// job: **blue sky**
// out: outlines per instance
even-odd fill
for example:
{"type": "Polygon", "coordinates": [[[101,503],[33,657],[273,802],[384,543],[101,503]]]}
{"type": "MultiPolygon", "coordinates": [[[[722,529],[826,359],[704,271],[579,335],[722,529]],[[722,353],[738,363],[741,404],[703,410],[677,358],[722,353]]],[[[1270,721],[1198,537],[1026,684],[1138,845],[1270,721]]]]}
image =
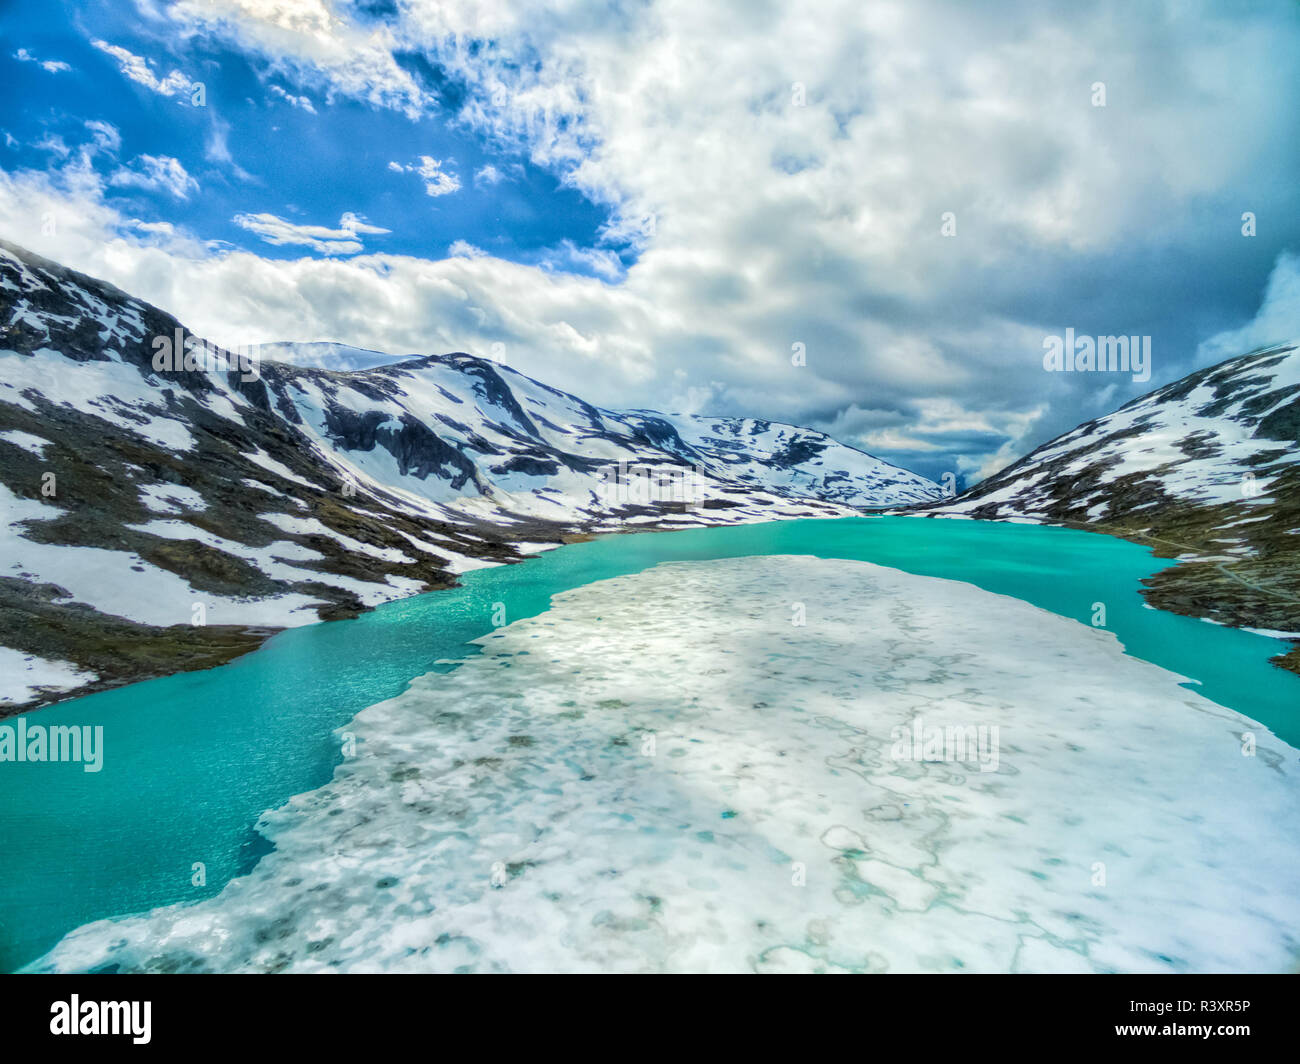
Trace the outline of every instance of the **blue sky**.
{"type": "Polygon", "coordinates": [[[89,0],[0,5],[0,67],[8,105],[0,116],[0,236],[105,279],[173,313],[197,333],[223,344],[326,340],[404,354],[470,350],[604,406],[752,416],[804,424],[933,477],[972,482],[1056,435],[1198,368],[1262,344],[1300,338],[1300,6],[1288,0],[1082,0],[975,5],[959,0],[710,0],[89,0]],[[1151,380],[1045,372],[1044,341],[1071,328],[1079,335],[1151,335],[1151,380]]]}
{"type": "MultiPolygon", "coordinates": [[[[410,72],[432,90],[424,113],[410,116],[275,75],[266,61],[205,35],[179,37],[164,23],[142,19],[132,3],[90,0],[74,5],[55,2],[6,11],[0,75],[22,107],[6,109],[0,167],[42,169],[95,142],[87,122],[107,123],[121,135],[117,151],[93,153],[89,162],[108,183],[106,199],[138,219],[186,227],[205,240],[218,241],[272,258],[298,258],[308,244],[271,244],[234,220],[239,216],[269,214],[298,225],[337,228],[345,212],[390,232],[361,234],[365,249],[412,256],[441,256],[459,240],[514,262],[559,264],[575,273],[591,272],[591,263],[566,252],[567,245],[602,252],[601,267],[607,273],[634,259],[626,243],[600,239],[609,211],[528,160],[526,153],[496,151],[473,133],[454,127],[459,87],[416,53],[402,57],[410,72]],[[175,159],[196,185],[111,182],[141,156],[175,159]],[[125,52],[161,82],[177,70],[176,88],[166,94],[124,74],[125,52]],[[456,191],[431,197],[419,172],[424,157],[440,163],[437,172],[448,175],[438,186],[456,191]],[[201,107],[194,105],[196,83],[202,85],[201,107]],[[111,53],[94,41],[123,51],[111,53]]],[[[371,4],[358,9],[382,13],[387,5],[371,4]]]]}

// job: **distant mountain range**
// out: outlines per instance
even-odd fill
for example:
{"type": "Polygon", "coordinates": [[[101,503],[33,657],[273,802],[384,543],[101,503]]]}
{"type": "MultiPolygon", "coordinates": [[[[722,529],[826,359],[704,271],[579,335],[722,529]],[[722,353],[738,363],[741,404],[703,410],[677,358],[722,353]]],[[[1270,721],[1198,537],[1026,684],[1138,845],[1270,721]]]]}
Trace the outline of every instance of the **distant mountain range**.
{"type": "MultiPolygon", "coordinates": [[[[449,586],[467,568],[514,561],[566,539],[621,529],[662,529],[786,518],[844,516],[881,508],[933,517],[1031,521],[1075,526],[1129,538],[1181,562],[1148,578],[1144,593],[1154,606],[1223,623],[1295,635],[1300,629],[1300,346],[1277,345],[1199,371],[1058,437],[952,500],[924,478],[811,430],[755,419],[605,410],[488,360],[463,354],[397,356],[335,344],[269,343],[249,352],[225,352],[190,336],[174,318],[110,286],[0,240],[0,525],[5,561],[0,573],[0,716],[64,696],[229,660],[282,627],[351,615],[393,598],[449,586]]],[[[1276,662],[1300,672],[1300,648],[1276,662]]]]}
{"type": "Polygon", "coordinates": [[[0,583],[0,715],[62,696],[231,659],[282,627],[353,615],[383,601],[450,585],[466,568],[512,561],[569,537],[627,528],[672,528],[784,518],[850,515],[865,507],[909,505],[939,499],[935,483],[814,431],[762,420],[602,409],[492,361],[463,354],[398,357],[332,344],[273,344],[247,352],[225,352],[189,335],[175,318],[111,286],[0,240],[0,528],[5,558],[0,583]]]}

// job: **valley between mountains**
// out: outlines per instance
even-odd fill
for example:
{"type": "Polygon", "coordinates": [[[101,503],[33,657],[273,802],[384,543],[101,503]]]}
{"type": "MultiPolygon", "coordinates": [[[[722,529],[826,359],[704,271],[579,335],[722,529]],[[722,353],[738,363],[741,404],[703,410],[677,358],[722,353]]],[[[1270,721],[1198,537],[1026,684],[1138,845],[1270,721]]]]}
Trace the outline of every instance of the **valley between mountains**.
{"type": "MultiPolygon", "coordinates": [[[[518,561],[576,536],[888,511],[938,517],[1059,523],[1133,539],[1181,562],[1152,576],[1144,593],[1151,605],[1236,626],[1300,634],[1300,355],[1292,345],[1251,353],[1193,374],[1052,441],[953,500],[936,483],[812,430],[757,419],[605,410],[488,360],[465,354],[394,356],[331,344],[261,344],[255,374],[230,366],[157,365],[158,338],[188,336],[175,318],[102,282],[0,240],[0,522],[5,540],[0,586],[0,716],[144,678],[224,663],[286,627],[356,615],[385,601],[452,586],[467,569],[518,561]]],[[[1300,650],[1278,661],[1300,672],[1300,650]]]]}
{"type": "Polygon", "coordinates": [[[322,369],[275,361],[275,354],[302,357],[302,345],[269,345],[255,373],[239,372],[237,363],[188,368],[159,346],[184,333],[176,319],[110,286],[9,244],[0,244],[0,501],[5,563],[0,573],[0,713],[14,713],[52,700],[180,670],[210,667],[247,652],[281,628],[351,616],[389,600],[449,586],[469,568],[513,562],[572,537],[622,530],[668,529],[785,518],[852,516],[862,508],[938,500],[941,489],[929,480],[810,430],[760,420],[604,410],[485,359],[459,353],[402,359],[321,344],[322,369]]]}

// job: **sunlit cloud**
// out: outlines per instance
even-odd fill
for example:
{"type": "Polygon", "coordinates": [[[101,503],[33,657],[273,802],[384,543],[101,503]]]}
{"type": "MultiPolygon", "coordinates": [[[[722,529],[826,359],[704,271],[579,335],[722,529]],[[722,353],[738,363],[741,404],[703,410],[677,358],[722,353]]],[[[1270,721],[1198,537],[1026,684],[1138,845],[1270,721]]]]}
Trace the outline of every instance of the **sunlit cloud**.
{"type": "Polygon", "coordinates": [[[13,57],[20,62],[29,62],[38,64],[41,68],[50,73],[68,72],[72,69],[69,63],[59,60],[41,60],[25,48],[18,48],[13,57]]]}
{"type": "Polygon", "coordinates": [[[385,234],[391,230],[368,224],[350,211],[341,217],[337,228],[293,223],[270,213],[238,214],[233,220],[236,224],[256,234],[267,243],[279,246],[294,245],[307,247],[326,255],[353,255],[363,250],[363,244],[357,238],[359,234],[385,234]]]}
{"type": "MultiPolygon", "coordinates": [[[[598,240],[506,251],[480,230],[440,236],[421,255],[366,254],[363,227],[302,225],[287,204],[237,215],[236,224],[271,245],[304,249],[303,259],[261,258],[183,232],[143,232],[83,172],[74,181],[75,146],[57,175],[7,177],[5,210],[47,199],[99,225],[31,234],[32,245],[139,292],[220,339],[328,339],[399,352],[504,348],[518,369],[607,405],[691,406],[805,422],[856,443],[922,456],[930,476],[948,467],[972,475],[1136,394],[1132,384],[1043,377],[1041,337],[1059,329],[1156,335],[1155,386],[1208,358],[1207,338],[1227,332],[1215,352],[1283,327],[1292,319],[1277,309],[1254,332],[1237,334],[1260,303],[1259,285],[1289,239],[1300,247],[1293,160],[1300,124],[1284,101],[1300,76],[1300,25],[1291,7],[1265,4],[1252,14],[1206,0],[1163,20],[1123,4],[1070,7],[1013,2],[996,16],[939,0],[873,4],[828,0],[801,7],[659,1],[618,10],[576,3],[540,12],[516,5],[408,0],[387,19],[362,21],[327,0],[182,0],[162,11],[179,32],[242,50],[279,101],[312,100],[322,125],[339,99],[473,132],[483,154],[443,150],[412,125],[411,144],[387,144],[378,164],[458,211],[473,199],[527,188],[508,160],[521,157],[608,212],[598,240]],[[415,55],[457,89],[455,110],[398,60],[415,55]],[[1253,245],[1243,245],[1237,219],[1249,208],[1272,227],[1253,245]],[[1107,83],[1106,106],[1094,105],[1092,85],[1107,83]]],[[[181,91],[183,73],[110,51],[128,78],[181,91]]],[[[209,160],[231,170],[225,131],[214,116],[209,160]]],[[[1271,286],[1270,306],[1292,301],[1285,275],[1271,286]]]]}
{"type": "Polygon", "coordinates": [[[120,168],[109,177],[109,184],[121,187],[133,187],[154,191],[162,191],[178,199],[187,199],[190,193],[198,191],[198,183],[177,159],[167,156],[146,155],[134,159],[130,165],[120,168]]]}
{"type": "Polygon", "coordinates": [[[395,161],[389,162],[388,167],[391,171],[399,173],[416,173],[423,179],[426,193],[432,197],[438,197],[457,192],[462,187],[459,178],[455,173],[445,170],[442,163],[427,155],[421,155],[417,163],[404,165],[395,161]]]}
{"type": "Polygon", "coordinates": [[[94,46],[116,60],[123,75],[132,81],[161,96],[178,98],[182,102],[189,102],[197,83],[175,68],[162,77],[156,74],[148,60],[131,52],[126,48],[97,39],[92,42],[94,46]]]}

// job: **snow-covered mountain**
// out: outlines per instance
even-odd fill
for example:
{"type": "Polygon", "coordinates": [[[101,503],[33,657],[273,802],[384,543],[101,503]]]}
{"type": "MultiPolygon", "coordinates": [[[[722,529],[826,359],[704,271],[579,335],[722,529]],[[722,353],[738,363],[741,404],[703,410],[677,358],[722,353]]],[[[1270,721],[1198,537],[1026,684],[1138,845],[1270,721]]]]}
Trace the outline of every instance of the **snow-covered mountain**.
{"type": "Polygon", "coordinates": [[[601,527],[630,522],[698,523],[701,514],[661,505],[658,489],[686,476],[704,511],[735,511],[726,520],[760,517],[792,503],[802,506],[810,499],[857,508],[928,501],[939,497],[935,484],[814,431],[760,420],[604,410],[496,363],[462,354],[411,358],[358,372],[334,373],[264,364],[262,376],[279,412],[343,473],[373,486],[399,490],[457,512],[531,518],[601,527]]]}
{"type": "Polygon", "coordinates": [[[858,507],[905,505],[939,498],[936,484],[813,431],[764,421],[603,410],[489,360],[461,354],[401,358],[334,345],[287,344],[227,353],[188,335],[174,318],[108,285],[0,241],[0,525],[5,558],[0,580],[0,713],[67,691],[217,663],[248,650],[275,628],[353,614],[385,600],[447,585],[466,568],[517,560],[564,537],[631,526],[657,528],[854,513],[858,507]]]}
{"type": "MultiPolygon", "coordinates": [[[[589,457],[597,438],[617,445],[611,461],[663,463],[662,452],[692,467],[708,480],[739,485],[792,498],[813,498],[859,508],[930,501],[940,497],[934,482],[845,445],[818,431],[758,419],[699,415],[674,415],[644,410],[617,412],[598,408],[491,361],[465,356],[392,356],[335,343],[268,343],[259,346],[260,357],[303,367],[350,371],[386,366],[406,381],[439,381],[439,393],[398,383],[387,406],[365,406],[366,412],[383,408],[396,422],[407,416],[438,427],[439,436],[469,445],[462,423],[465,380],[472,384],[476,435],[487,432],[515,458],[545,458],[546,451],[589,457]],[[520,447],[520,431],[541,449],[531,456],[520,447]],[[494,425],[502,410],[509,425],[504,436],[494,425]]],[[[353,450],[346,435],[337,432],[339,390],[372,389],[390,373],[368,373],[354,384],[335,377],[325,388],[334,398],[334,426],[308,416],[315,410],[321,413],[332,403],[320,403],[321,390],[309,380],[294,383],[289,400],[316,426],[320,443],[337,451],[353,450]]],[[[529,488],[546,496],[566,495],[552,473],[550,482],[529,488]]],[[[489,478],[500,488],[504,483],[500,471],[489,470],[489,478]]],[[[583,493],[592,485],[565,477],[583,493]]],[[[355,395],[341,400],[344,406],[357,406],[355,395]]],[[[554,504],[544,498],[543,517],[554,504]]]]}
{"type": "Polygon", "coordinates": [[[1245,355],[1197,372],[1057,437],[974,487],[959,498],[932,511],[988,518],[1025,517],[1049,521],[1087,521],[1139,517],[1143,510],[1157,511],[1175,502],[1201,506],[1229,505],[1239,507],[1238,520],[1248,520],[1264,512],[1291,483],[1290,473],[1300,466],[1300,344],[1291,344],[1245,355]]]}
{"type": "MultiPolygon", "coordinates": [[[[1185,563],[1152,576],[1146,596],[1154,605],[1230,624],[1300,634],[1300,373],[1299,341],[1245,354],[1194,373],[1050,441],[952,501],[925,508],[927,515],[1036,521],[1076,525],[1131,538],[1185,563]]],[[[1300,651],[1284,663],[1300,672],[1300,651]]]]}

